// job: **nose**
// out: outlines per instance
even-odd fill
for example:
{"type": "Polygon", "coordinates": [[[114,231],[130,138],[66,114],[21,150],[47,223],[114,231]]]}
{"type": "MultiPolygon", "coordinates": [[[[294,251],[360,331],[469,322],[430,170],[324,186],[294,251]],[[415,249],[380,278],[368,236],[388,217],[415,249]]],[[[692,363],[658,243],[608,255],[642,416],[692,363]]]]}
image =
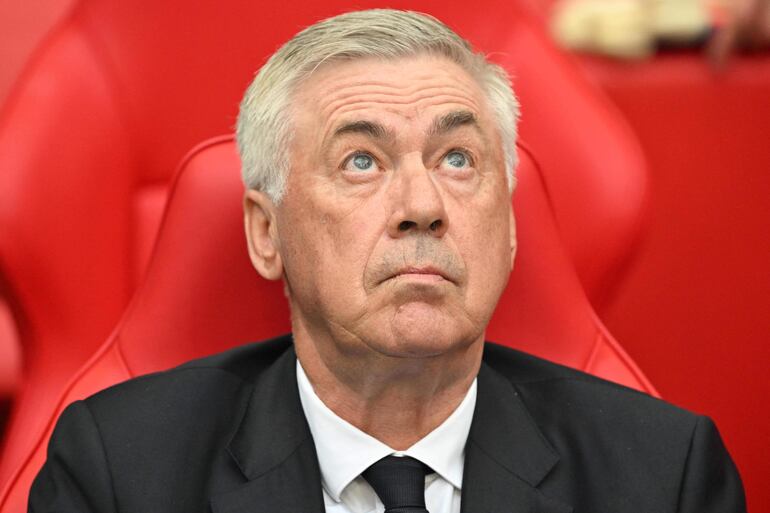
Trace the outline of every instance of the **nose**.
{"type": "Polygon", "coordinates": [[[397,174],[391,188],[391,193],[393,209],[388,224],[388,231],[391,237],[398,238],[414,233],[428,234],[440,238],[445,234],[448,228],[448,218],[441,192],[428,171],[420,161],[420,165],[413,165],[397,174]]]}

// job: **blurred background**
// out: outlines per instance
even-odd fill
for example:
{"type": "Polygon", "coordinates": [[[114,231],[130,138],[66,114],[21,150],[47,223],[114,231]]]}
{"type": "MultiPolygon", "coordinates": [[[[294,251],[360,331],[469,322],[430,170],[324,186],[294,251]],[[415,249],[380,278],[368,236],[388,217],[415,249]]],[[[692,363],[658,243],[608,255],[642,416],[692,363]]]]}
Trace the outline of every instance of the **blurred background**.
{"type": "MultiPolygon", "coordinates": [[[[763,0],[510,0],[525,3],[532,24],[539,25],[586,84],[610,102],[638,142],[645,159],[649,191],[646,196],[646,216],[631,259],[623,264],[622,281],[592,299],[596,312],[666,400],[714,418],[745,482],[750,512],[770,512],[769,462],[770,442],[770,216],[770,3],[763,0]]],[[[86,265],[97,267],[122,258],[129,277],[109,285],[110,297],[94,296],[66,312],[90,325],[82,334],[70,326],[56,329],[77,333],[78,347],[67,345],[73,338],[53,336],[55,350],[41,347],[35,321],[36,312],[25,311],[25,288],[49,277],[29,274],[19,283],[2,271],[13,266],[13,259],[61,258],[55,248],[78,243],[76,238],[42,231],[37,251],[10,257],[2,252],[6,245],[22,246],[13,221],[13,198],[0,197],[0,255],[0,424],[20,408],[19,401],[46,403],[46,397],[23,390],[41,372],[61,387],[110,332],[141,275],[160,216],[141,213],[162,211],[170,171],[143,176],[144,190],[127,209],[144,220],[131,226],[143,242],[129,257],[106,246],[104,256],[86,265]],[[48,362],[36,368],[32,361],[48,362]]],[[[99,40],[87,42],[66,35],[73,19],[99,20],[77,0],[0,0],[0,140],[0,187],[16,187],[12,166],[34,166],[38,153],[9,158],[1,153],[18,138],[37,137],[30,127],[19,122],[18,104],[47,99],[62,75],[83,73],[88,64],[76,59],[57,59],[53,44],[71,49],[88,43],[99,53],[99,40]],[[55,70],[40,74],[48,61],[56,61],[55,70]]],[[[127,156],[119,141],[121,127],[104,130],[97,122],[81,136],[62,133],[74,145],[96,145],[118,160],[131,160],[134,166],[173,168],[193,142],[231,129],[237,106],[232,100],[245,85],[247,77],[226,92],[228,113],[214,129],[190,131],[190,143],[159,164],[142,155],[127,156]]],[[[285,8],[282,18],[304,20],[287,24],[286,37],[327,10],[314,4],[300,14],[297,6],[285,8]]],[[[56,130],[67,132],[66,126],[47,126],[50,105],[26,116],[37,116],[34,126],[56,141],[56,130]]],[[[56,187],[115,187],[109,178],[98,184],[73,182],[64,174],[44,194],[57,194],[56,187]]],[[[153,67],[141,87],[165,88],[163,70],[153,67]]],[[[65,212],[45,209],[48,200],[41,201],[39,218],[50,224],[65,212]]],[[[139,2],[119,14],[142,20],[145,10],[139,2]]],[[[141,41],[143,35],[128,31],[102,37],[141,41]]],[[[85,87],[75,81],[59,101],[66,102],[85,87]]],[[[579,134],[581,119],[564,118],[564,126],[579,134]]],[[[192,109],[213,109],[206,97],[198,97],[192,109]]],[[[96,103],[105,92],[101,86],[85,92],[96,103]]],[[[99,117],[76,104],[73,117],[99,117]]],[[[149,129],[147,135],[163,145],[164,131],[149,129]]],[[[110,223],[94,218],[105,234],[112,233],[110,223]]],[[[205,45],[206,31],[195,35],[196,44],[205,45]]],[[[156,18],[146,19],[147,30],[155,30],[156,18]]],[[[213,34],[220,22],[213,18],[209,27],[213,34]]],[[[183,26],[185,13],[178,11],[176,21],[183,26]]],[[[34,152],[48,152],[48,148],[32,145],[34,152]]],[[[166,105],[159,103],[151,107],[161,113],[166,105]]],[[[0,488],[9,473],[0,471],[0,488]]],[[[213,105],[219,91],[210,90],[213,105]]],[[[529,107],[523,104],[525,124],[529,107]]],[[[282,7],[266,6],[271,12],[282,7]]]]}

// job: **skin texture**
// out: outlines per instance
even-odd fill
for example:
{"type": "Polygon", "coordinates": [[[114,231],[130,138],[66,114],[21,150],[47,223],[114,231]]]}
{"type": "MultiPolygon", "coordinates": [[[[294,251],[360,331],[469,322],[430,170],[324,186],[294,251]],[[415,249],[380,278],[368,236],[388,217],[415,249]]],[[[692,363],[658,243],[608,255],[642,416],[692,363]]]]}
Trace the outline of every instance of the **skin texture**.
{"type": "Polygon", "coordinates": [[[252,262],[262,277],[283,280],[292,311],[292,324],[298,357],[321,400],[342,418],[397,450],[406,449],[441,423],[460,403],[480,366],[485,328],[508,278],[515,253],[515,230],[498,131],[479,85],[465,70],[442,57],[418,56],[387,61],[367,59],[324,64],[295,91],[292,116],[294,132],[291,167],[286,193],[278,206],[260,191],[247,190],[244,201],[246,230],[252,262]]]}

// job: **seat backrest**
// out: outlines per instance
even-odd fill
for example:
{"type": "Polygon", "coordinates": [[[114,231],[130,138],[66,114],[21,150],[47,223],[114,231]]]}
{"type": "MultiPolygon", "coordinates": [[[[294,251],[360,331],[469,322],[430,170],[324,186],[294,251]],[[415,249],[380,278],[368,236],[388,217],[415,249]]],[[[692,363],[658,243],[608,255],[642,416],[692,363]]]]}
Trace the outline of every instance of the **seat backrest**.
{"type": "MultiPolygon", "coordinates": [[[[70,402],[131,377],[168,368],[196,357],[220,351],[245,343],[274,336],[290,330],[288,307],[279,282],[269,282],[259,277],[249,261],[242,224],[240,164],[232,137],[221,137],[198,146],[186,159],[174,184],[155,250],[145,279],[112,336],[80,372],[60,398],[57,409],[0,499],[0,513],[23,511],[30,482],[45,459],[45,446],[57,414],[70,402]]],[[[518,235],[518,252],[515,268],[487,331],[488,338],[650,393],[655,391],[596,317],[559,238],[548,193],[539,170],[529,150],[522,146],[518,188],[514,196],[518,235]]]]}
{"type": "MultiPolygon", "coordinates": [[[[24,352],[25,380],[10,423],[0,467],[0,484],[50,415],[54,399],[69,378],[107,336],[119,318],[143,270],[163,207],[170,173],[185,151],[200,140],[232,130],[240,97],[255,71],[276,47],[305,25],[342,11],[379,5],[376,0],[301,1],[290,4],[232,0],[138,2],[127,0],[79,0],[72,13],[38,53],[0,117],[0,273],[8,287],[2,289],[16,318],[24,352]]],[[[521,6],[526,0],[488,0],[454,3],[436,0],[396,0],[389,5],[428,12],[440,17],[510,71],[523,106],[521,133],[543,160],[544,177],[552,194],[558,225],[582,283],[593,301],[598,301],[608,284],[615,283],[639,229],[645,188],[644,169],[635,141],[609,103],[583,78],[549,40],[540,20],[521,6]]]]}

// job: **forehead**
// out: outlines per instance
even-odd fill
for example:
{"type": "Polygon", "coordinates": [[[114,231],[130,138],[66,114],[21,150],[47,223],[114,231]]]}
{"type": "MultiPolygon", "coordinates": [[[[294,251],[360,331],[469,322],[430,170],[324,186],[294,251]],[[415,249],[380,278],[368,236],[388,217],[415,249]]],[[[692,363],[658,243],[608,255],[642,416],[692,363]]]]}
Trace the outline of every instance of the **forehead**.
{"type": "Polygon", "coordinates": [[[422,55],[390,59],[367,58],[326,64],[315,70],[296,90],[296,104],[300,107],[295,114],[305,122],[312,118],[321,134],[328,134],[338,123],[374,117],[381,121],[397,123],[408,121],[418,124],[430,122],[436,115],[449,111],[469,111],[481,120],[486,120],[489,116],[482,90],[475,78],[457,64],[443,57],[422,55]]]}

